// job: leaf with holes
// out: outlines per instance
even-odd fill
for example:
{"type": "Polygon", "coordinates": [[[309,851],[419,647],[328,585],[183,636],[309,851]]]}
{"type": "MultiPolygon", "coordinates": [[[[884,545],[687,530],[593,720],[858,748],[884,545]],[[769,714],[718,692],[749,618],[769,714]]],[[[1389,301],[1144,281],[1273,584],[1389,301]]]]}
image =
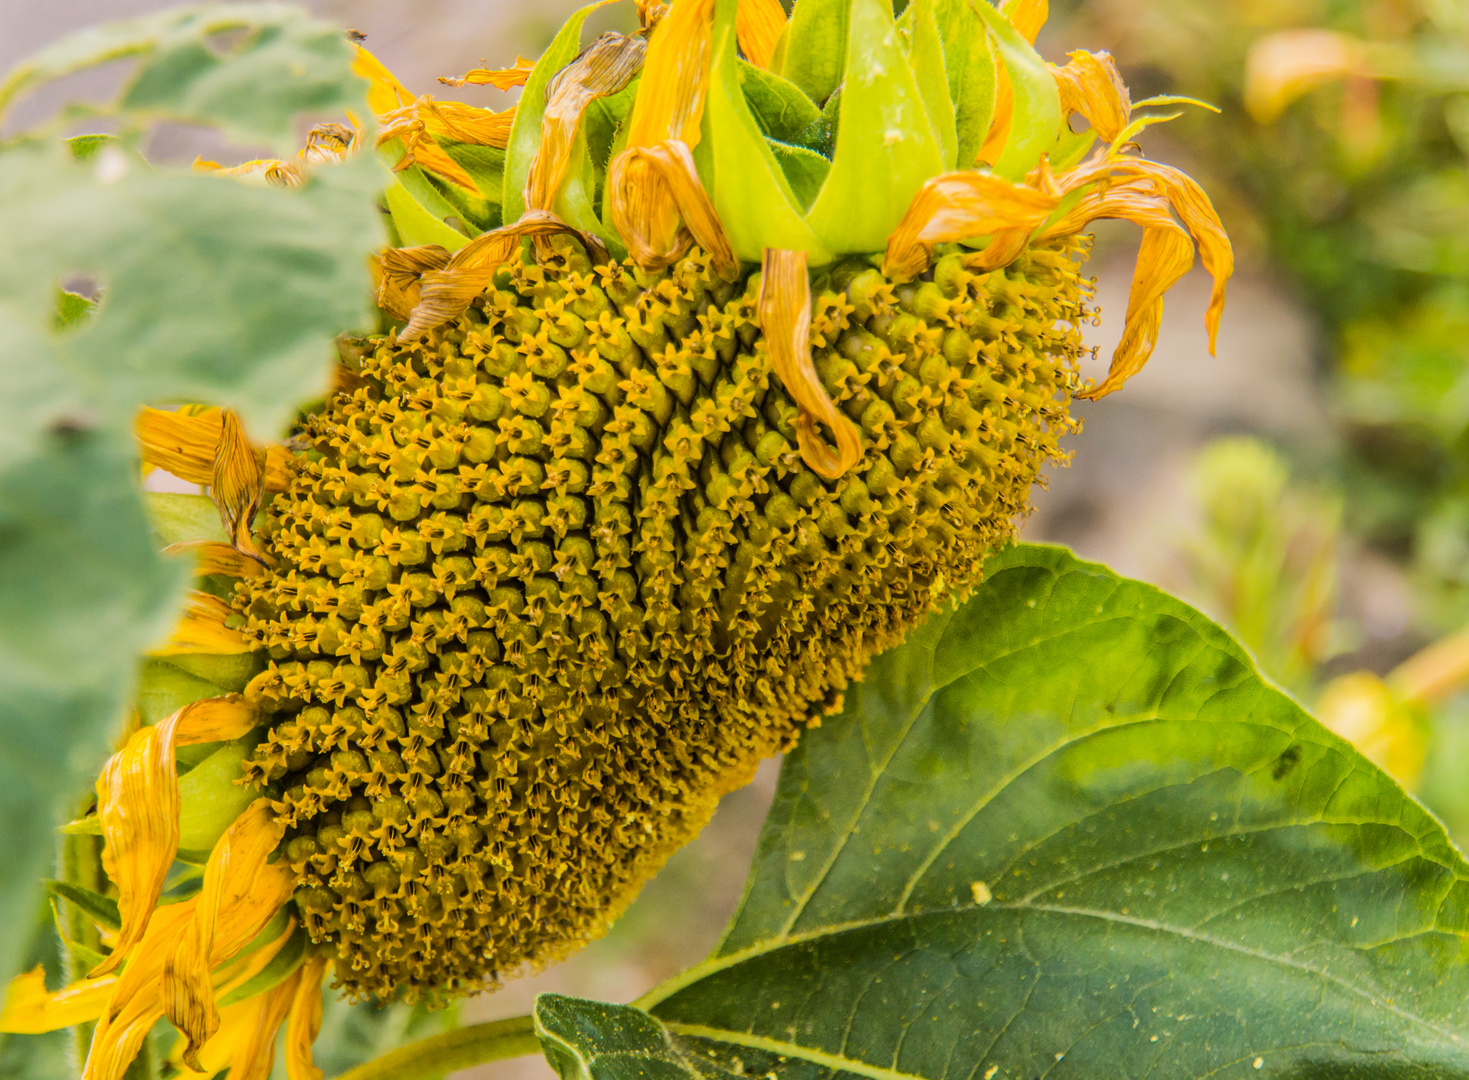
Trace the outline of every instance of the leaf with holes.
{"type": "Polygon", "coordinates": [[[992,558],[986,581],[962,608],[937,614],[903,646],[883,656],[848,694],[845,711],[808,735],[786,762],[743,902],[715,956],[640,1001],[662,1029],[618,1019],[622,1048],[592,1008],[556,1000],[555,1038],[564,1076],[630,1077],[648,1060],[668,1074],[963,1078],[1441,1077],[1469,1075],[1469,867],[1436,821],[1391,780],[1260,676],[1242,649],[1204,616],[1162,593],[1052,548],[1017,547],[992,558]]]}

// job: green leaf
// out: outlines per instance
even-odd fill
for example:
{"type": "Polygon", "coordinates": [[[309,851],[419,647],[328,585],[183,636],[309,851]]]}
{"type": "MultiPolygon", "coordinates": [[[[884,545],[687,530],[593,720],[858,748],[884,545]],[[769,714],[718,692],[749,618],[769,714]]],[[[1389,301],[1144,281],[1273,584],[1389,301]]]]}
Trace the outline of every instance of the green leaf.
{"type": "Polygon", "coordinates": [[[821,109],[795,84],[774,73],[737,59],[738,80],[745,102],[764,135],[778,142],[804,146],[808,149],[819,150],[819,145],[812,145],[806,141],[821,121],[821,109]]]}
{"type": "Polygon", "coordinates": [[[563,1080],[609,1080],[613,1077],[636,1076],[643,1080],[701,1080],[705,1077],[723,1077],[736,1075],[719,1065],[700,1061],[698,1066],[685,1049],[676,1046],[661,1023],[637,1008],[546,993],[537,996],[534,1012],[535,1031],[545,1057],[563,1080]]]}
{"type": "Polygon", "coordinates": [[[279,157],[293,156],[298,148],[300,114],[339,114],[351,110],[365,116],[365,83],[348,72],[354,53],[340,26],[315,19],[299,8],[277,3],[213,3],[183,7],[89,28],[58,41],[13,69],[0,84],[0,116],[22,94],[61,77],[114,60],[136,58],[137,66],[117,101],[98,110],[133,121],[162,119],[217,128],[227,137],[248,145],[265,144],[279,157]]]}
{"type": "Polygon", "coordinates": [[[794,7],[784,37],[784,48],[778,51],[779,74],[803,90],[814,102],[825,103],[843,81],[847,51],[847,42],[852,0],[803,0],[794,7]]]}
{"type": "MultiPolygon", "coordinates": [[[[1469,1075],[1469,869],[1435,820],[1391,780],[1260,676],[1242,648],[1196,610],[1055,548],[1016,547],[990,558],[986,580],[963,607],[938,613],[848,691],[844,712],[808,734],[786,761],[743,902],[714,957],[640,1001],[668,1028],[671,1049],[703,1073],[917,1077],[1441,1077],[1469,1075]]],[[[567,1006],[575,1015],[554,1030],[604,1080],[633,1075],[645,1060],[665,1060],[645,1024],[613,1017],[646,1048],[614,1055],[605,1011],[567,1006]]]]}
{"type": "Polygon", "coordinates": [[[941,145],[945,170],[969,165],[956,166],[958,152],[955,109],[948,82],[944,49],[935,16],[935,0],[914,0],[904,12],[901,25],[907,36],[907,56],[931,126],[941,145]]]}
{"type": "Polygon", "coordinates": [[[507,145],[502,196],[503,219],[507,224],[517,221],[525,212],[523,190],[540,143],[547,93],[551,81],[559,71],[574,60],[581,53],[580,38],[584,21],[600,4],[593,3],[580,8],[565,21],[526,79],[518,104],[507,145]]]}
{"type": "Polygon", "coordinates": [[[936,0],[935,17],[944,49],[944,57],[950,96],[954,106],[957,139],[956,160],[958,168],[971,168],[987,136],[994,114],[997,78],[996,63],[985,24],[972,8],[977,0],[936,0]]]}
{"type": "Polygon", "coordinates": [[[739,83],[733,4],[726,1],[716,7],[711,75],[703,122],[703,137],[695,151],[701,176],[738,257],[758,264],[766,247],[806,250],[811,266],[828,263],[833,255],[801,218],[800,201],[748,107],[739,83]]]}
{"type": "MultiPolygon", "coordinates": [[[[141,652],[164,638],[176,620],[189,566],[160,558],[141,494],[131,421],[140,403],[197,400],[238,409],[257,439],[279,433],[298,402],[326,390],[336,334],[370,323],[367,255],[383,241],[375,200],[379,172],[368,157],[316,170],[302,187],[288,190],[190,171],[153,168],[129,149],[138,133],[159,116],[184,119],[292,153],[302,109],[363,108],[363,83],[349,71],[353,53],[337,31],[284,7],[239,4],[177,12],[92,30],[51,48],[16,71],[0,89],[0,104],[55,76],[119,55],[141,58],[123,101],[104,108],[128,137],[109,140],[83,161],[66,141],[19,133],[0,149],[0,233],[7,248],[0,270],[0,573],[0,866],[0,925],[18,925],[33,908],[36,885],[54,854],[55,828],[79,792],[89,787],[123,713],[141,652]],[[95,279],[104,290],[95,317],[60,330],[55,324],[57,284],[78,271],[95,279]],[[218,51],[207,35],[238,27],[247,31],[218,51]]],[[[23,943],[0,935],[0,980],[14,972],[23,943]]],[[[231,657],[231,678],[254,660],[231,657]]]]}
{"type": "Polygon", "coordinates": [[[120,912],[116,901],[75,884],[56,880],[47,880],[42,883],[49,893],[77,905],[91,918],[106,928],[115,931],[121,927],[120,912]]]}
{"type": "Polygon", "coordinates": [[[864,254],[884,250],[888,236],[896,227],[926,179],[944,171],[943,150],[928,121],[924,102],[915,82],[889,10],[883,0],[852,0],[842,105],[830,175],[805,221],[828,248],[838,254],[864,254]]]}
{"type": "Polygon", "coordinates": [[[984,0],[976,0],[970,5],[987,24],[994,45],[1008,72],[1013,94],[1013,121],[1006,144],[992,170],[999,175],[1018,182],[1038,163],[1041,156],[1052,148],[1061,134],[1063,120],[1057,86],[1043,59],[1007,19],[984,0]]]}

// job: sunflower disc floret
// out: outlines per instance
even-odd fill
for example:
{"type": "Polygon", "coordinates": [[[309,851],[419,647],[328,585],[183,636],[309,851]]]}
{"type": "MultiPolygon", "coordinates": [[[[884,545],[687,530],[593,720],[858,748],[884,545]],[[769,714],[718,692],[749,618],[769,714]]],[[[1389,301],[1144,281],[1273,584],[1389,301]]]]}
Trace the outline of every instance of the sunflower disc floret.
{"type": "Polygon", "coordinates": [[[755,315],[759,276],[725,282],[700,251],[657,273],[625,263],[593,267],[578,251],[509,269],[455,321],[406,346],[386,336],[362,342],[361,384],[307,421],[318,454],[270,505],[263,541],[277,572],[240,586],[238,604],[272,661],[246,694],[270,712],[270,731],[251,763],[255,778],[275,788],[300,909],[313,938],[337,950],[339,977],[356,992],[479,986],[523,965],[551,961],[599,933],[664,859],[702,827],[720,797],[832,707],[874,653],[897,642],[942,596],[977,582],[985,553],[1012,536],[1033,484],[1068,430],[1086,293],[1071,240],[1033,249],[1004,270],[974,275],[960,253],[939,258],[930,280],[895,286],[869,265],[844,264],[817,278],[813,308],[814,361],[824,389],[861,432],[865,449],[858,466],[829,481],[805,465],[797,448],[797,407],[774,373],[755,315]]]}

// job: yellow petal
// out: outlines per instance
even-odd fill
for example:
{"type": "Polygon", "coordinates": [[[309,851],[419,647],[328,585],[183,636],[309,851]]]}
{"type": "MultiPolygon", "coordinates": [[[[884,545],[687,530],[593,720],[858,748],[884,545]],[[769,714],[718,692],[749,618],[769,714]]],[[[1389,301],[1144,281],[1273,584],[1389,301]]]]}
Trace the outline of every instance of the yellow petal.
{"type": "Polygon", "coordinates": [[[275,1054],[276,1036],[293,1000],[298,978],[293,976],[265,993],[252,997],[221,1010],[220,1028],[199,1053],[200,1071],[205,1078],[228,1069],[230,1080],[266,1080],[270,1074],[275,1054]]]}
{"type": "Polygon", "coordinates": [[[240,738],[249,733],[259,723],[259,716],[255,708],[241,694],[228,694],[216,698],[204,699],[186,705],[176,713],[175,746],[184,746],[229,741],[240,738]]]}
{"type": "MultiPolygon", "coordinates": [[[[409,323],[399,335],[399,340],[412,341],[438,326],[459,316],[489,283],[498,269],[520,251],[521,241],[528,237],[568,234],[578,238],[594,262],[606,262],[607,253],[600,240],[590,234],[582,233],[547,211],[528,210],[518,222],[482,234],[454,253],[441,268],[422,273],[419,283],[419,298],[412,310],[409,323]]],[[[427,252],[429,248],[403,250],[427,252]]]]}
{"type": "Polygon", "coordinates": [[[472,69],[460,77],[440,77],[438,82],[455,87],[466,85],[491,85],[503,91],[524,85],[535,64],[534,60],[518,56],[514,67],[503,69],[472,69]]]}
{"type": "Polygon", "coordinates": [[[227,536],[234,547],[245,555],[256,557],[260,554],[253,542],[250,532],[251,525],[259,508],[263,492],[265,452],[254,449],[247,440],[238,416],[232,411],[226,410],[221,413],[221,424],[210,481],[212,494],[227,536]]]}
{"type": "Polygon", "coordinates": [[[108,760],[97,779],[98,813],[104,837],[102,861],[109,879],[117,887],[121,924],[112,953],[90,973],[93,979],[114,970],[143,938],[177,850],[179,835],[179,789],[174,757],[176,734],[181,715],[178,711],[156,725],[136,731],[121,750],[108,760]]]}
{"type": "Polygon", "coordinates": [[[159,908],[150,921],[147,933],[115,984],[95,1029],[82,1080],[120,1080],[135,1057],[146,1035],[164,1014],[161,973],[173,944],[190,926],[195,906],[193,900],[159,908]]]}
{"type": "MultiPolygon", "coordinates": [[[[207,485],[213,483],[215,462],[221,437],[223,410],[212,408],[194,412],[184,409],[173,412],[144,406],[134,423],[144,461],[167,471],[189,482],[207,485]]],[[[279,446],[266,447],[262,476],[263,491],[278,492],[286,490],[295,474],[291,453],[279,446]]]]}
{"type": "Polygon", "coordinates": [[[924,184],[888,241],[882,272],[896,280],[909,280],[925,269],[932,257],[934,244],[957,241],[1017,229],[1028,232],[1040,225],[1060,201],[1058,195],[1027,185],[1016,184],[997,175],[972,172],[955,172],[934,177],[924,184]]]}
{"type": "Polygon", "coordinates": [[[1469,629],[1465,629],[1430,645],[1400,664],[1388,675],[1387,680],[1397,694],[1407,701],[1423,704],[1433,704],[1443,700],[1463,687],[1469,680],[1469,629]]]}
{"type": "Polygon", "coordinates": [[[378,145],[395,138],[403,139],[405,154],[394,167],[395,172],[416,164],[476,194],[483,194],[468,173],[434,142],[435,137],[457,142],[503,149],[507,144],[515,113],[514,107],[499,112],[457,102],[438,102],[426,95],[379,117],[381,125],[376,141],[378,145]]]}
{"type": "Polygon", "coordinates": [[[761,68],[768,68],[779,40],[786,27],[786,17],[778,0],[739,0],[736,16],[736,32],[739,48],[750,63],[761,68]]]}
{"type": "Polygon", "coordinates": [[[996,92],[994,108],[989,129],[985,139],[976,155],[974,164],[992,164],[998,160],[1007,143],[1013,118],[1014,98],[1012,85],[1006,64],[999,57],[998,50],[992,46],[990,52],[995,64],[996,80],[996,92]]]}
{"type": "Polygon", "coordinates": [[[440,245],[424,245],[416,247],[382,249],[371,263],[376,281],[376,301],[379,307],[396,318],[407,320],[420,299],[420,279],[431,270],[442,270],[449,261],[450,253],[440,245]]]}
{"type": "Polygon", "coordinates": [[[643,37],[606,33],[587,50],[555,76],[548,88],[540,142],[524,185],[523,194],[526,208],[551,211],[565,178],[577,132],[585,109],[595,100],[618,92],[627,86],[641,69],[647,45],[643,37]]]}
{"type": "Polygon", "coordinates": [[[656,145],[627,149],[613,160],[608,180],[614,226],[627,244],[631,256],[644,270],[653,271],[674,264],[696,243],[709,254],[716,273],[732,279],[738,271],[738,261],[705,187],[700,183],[689,146],[674,138],[656,145]],[[660,241],[660,214],[669,210],[668,220],[677,228],[667,240],[660,241]]]}
{"type": "Polygon", "coordinates": [[[1139,251],[1131,288],[1123,336],[1115,350],[1106,379],[1096,387],[1077,396],[1094,401],[1118,389],[1144,366],[1154,349],[1163,314],[1163,294],[1192,267],[1194,252],[1193,242],[1184,230],[1170,221],[1166,228],[1146,228],[1139,251]]]}
{"type": "Polygon", "coordinates": [[[320,1030],[322,1019],[322,983],[329,961],[325,956],[313,955],[303,965],[298,975],[287,1022],[284,1053],[288,1080],[322,1080],[322,1070],[313,1064],[312,1045],[320,1030]]]}
{"type": "Polygon", "coordinates": [[[1064,115],[1079,114],[1085,118],[1104,143],[1111,143],[1128,125],[1132,109],[1129,93],[1112,57],[1107,52],[1095,53],[1080,50],[1068,53],[1068,63],[1063,67],[1048,65],[1056,79],[1064,115]]]}
{"type": "Polygon", "coordinates": [[[1323,689],[1314,711],[1324,725],[1350,742],[1366,756],[1410,788],[1419,780],[1426,756],[1428,730],[1421,712],[1413,703],[1402,700],[1383,679],[1369,672],[1358,672],[1335,678],[1323,689]]]}
{"type": "Polygon", "coordinates": [[[1296,29],[1278,32],[1258,39],[1251,47],[1246,59],[1245,82],[1245,105],[1255,120],[1265,123],[1277,118],[1291,102],[1315,87],[1350,74],[1371,75],[1371,69],[1363,42],[1348,35],[1325,29],[1296,29]]]}
{"type": "Polygon", "coordinates": [[[305,174],[298,162],[275,159],[255,159],[236,166],[226,167],[197,156],[192,166],[195,172],[207,172],[222,176],[260,179],[277,186],[298,187],[304,182],[305,174]]]}
{"type": "Polygon", "coordinates": [[[359,45],[352,70],[358,75],[368,80],[370,84],[367,96],[369,108],[376,114],[383,114],[412,102],[414,97],[375,56],[359,45]]]}
{"type": "Polygon", "coordinates": [[[198,1052],[220,1026],[211,970],[230,959],[262,932],[293,893],[296,879],[284,862],[267,863],[280,841],[282,829],[273,816],[266,799],[253,802],[227,830],[210,854],[190,927],[171,948],[162,976],[165,1015],[189,1039],[183,1058],[193,1068],[198,1052]]]}
{"type": "MultiPolygon", "coordinates": [[[[682,0],[671,7],[651,35],[639,89],[628,123],[627,149],[612,162],[609,174],[609,193],[614,221],[624,238],[634,233],[647,250],[662,253],[675,249],[681,227],[675,199],[678,193],[659,180],[660,172],[637,154],[676,141],[684,145],[685,153],[697,145],[711,70],[713,0],[682,0]],[[613,179],[620,176],[625,181],[619,185],[613,179]],[[652,189],[642,190],[645,181],[652,189]]],[[[697,179],[690,157],[688,171],[697,179]]]]}
{"type": "Polygon", "coordinates": [[[1010,0],[1002,6],[1002,12],[1016,29],[1029,43],[1034,44],[1040,30],[1048,19],[1048,0],[1010,0]]]}
{"type": "Polygon", "coordinates": [[[208,593],[192,590],[186,596],[183,616],[167,641],[149,652],[154,656],[184,655],[204,653],[233,655],[256,651],[257,643],[239,631],[226,625],[226,621],[235,614],[226,602],[208,593]]]}
{"type": "Polygon", "coordinates": [[[53,992],[46,991],[44,969],[38,966],[30,971],[14,977],[8,985],[3,1004],[0,1008],[0,1033],[23,1034],[39,1034],[95,1020],[101,1015],[118,978],[114,976],[82,979],[53,992]]]}
{"type": "Polygon", "coordinates": [[[828,480],[842,476],[861,459],[861,440],[855,424],[837,408],[820,381],[811,357],[810,334],[810,288],[805,251],[766,248],[763,253],[761,286],[758,299],[757,314],[774,371],[798,406],[797,437],[802,458],[811,469],[828,480]],[[817,428],[817,423],[825,424],[835,438],[835,451],[825,442],[817,428]]]}
{"type": "Polygon", "coordinates": [[[265,574],[266,566],[260,557],[247,555],[236,548],[216,541],[185,541],[170,545],[162,550],[164,555],[192,556],[196,561],[196,571],[199,576],[218,575],[236,578],[258,578],[265,574]]]}

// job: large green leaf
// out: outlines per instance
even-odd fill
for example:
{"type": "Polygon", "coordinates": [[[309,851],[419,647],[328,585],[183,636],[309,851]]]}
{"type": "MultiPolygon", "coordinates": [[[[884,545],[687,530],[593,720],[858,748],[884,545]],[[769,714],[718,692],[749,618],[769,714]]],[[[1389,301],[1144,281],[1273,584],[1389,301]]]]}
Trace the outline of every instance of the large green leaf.
{"type": "MultiPolygon", "coordinates": [[[[0,323],[0,645],[0,927],[18,927],[29,917],[54,847],[53,828],[94,775],[133,683],[139,652],[162,639],[174,622],[189,569],[183,561],[160,559],[141,495],[130,422],[140,403],[197,400],[235,407],[258,438],[277,435],[298,401],[320,394],[328,382],[335,334],[368,322],[366,256],[383,238],[373,197],[381,175],[369,156],[320,170],[297,190],[149,166],[133,149],[150,123],[161,117],[205,124],[285,153],[294,148],[301,116],[339,107],[366,115],[363,83],[349,72],[353,53],[341,32],[278,5],[230,4],[177,12],[84,32],[47,50],[0,85],[0,103],[53,76],[122,55],[138,59],[119,103],[100,107],[120,133],[80,161],[62,139],[24,134],[0,145],[0,323]],[[57,286],[78,271],[99,283],[103,297],[93,317],[58,326],[57,286]],[[223,30],[245,31],[226,42],[215,37],[223,30]]],[[[0,980],[21,960],[22,940],[0,933],[0,980]]]]}
{"type": "Polygon", "coordinates": [[[962,608],[938,614],[848,691],[845,711],[808,735],[786,762],[743,902],[715,956],[642,1000],[662,1031],[625,1008],[547,999],[541,1024],[565,1076],[738,1075],[984,1078],[1433,1077],[1469,1076],[1469,867],[1435,820],[1397,785],[1260,676],[1243,650],[1201,614],[1153,589],[1051,548],[1017,547],[992,558],[986,581],[962,608]]]}

